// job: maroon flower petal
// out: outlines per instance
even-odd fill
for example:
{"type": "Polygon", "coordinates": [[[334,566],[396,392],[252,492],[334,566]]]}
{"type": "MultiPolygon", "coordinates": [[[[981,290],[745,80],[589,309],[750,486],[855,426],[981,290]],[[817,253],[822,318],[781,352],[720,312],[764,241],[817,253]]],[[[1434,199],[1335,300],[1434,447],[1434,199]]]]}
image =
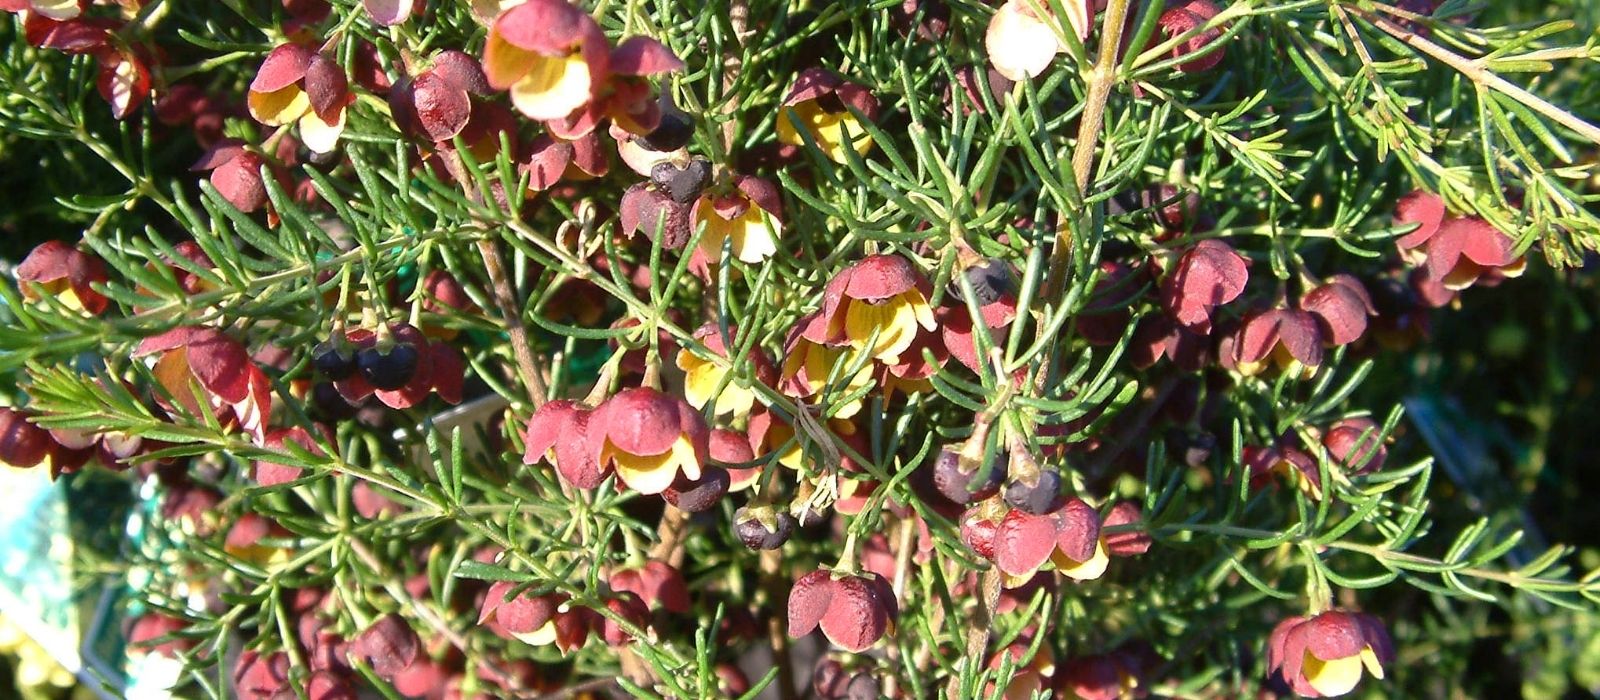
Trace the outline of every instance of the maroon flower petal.
{"type": "Polygon", "coordinates": [[[1322,660],[1334,660],[1358,655],[1366,644],[1364,630],[1357,615],[1337,610],[1329,610],[1309,619],[1296,630],[1304,635],[1305,648],[1315,657],[1322,660]]]}
{"type": "Polygon", "coordinates": [[[994,536],[994,562],[1001,571],[1014,576],[1030,575],[1047,560],[1057,545],[1057,520],[1050,516],[1035,516],[1015,509],[1008,512],[999,525],[994,536]]]}
{"type": "Polygon", "coordinates": [[[433,72],[427,72],[418,76],[411,85],[412,107],[417,125],[426,136],[436,142],[449,141],[466,127],[471,115],[471,104],[467,91],[433,72]]]}
{"type": "Polygon", "coordinates": [[[316,52],[307,46],[287,42],[276,47],[269,53],[259,69],[249,88],[251,92],[265,93],[277,91],[294,84],[305,78],[316,52]]]}
{"type": "Polygon", "coordinates": [[[49,455],[55,444],[48,432],[28,421],[25,414],[15,409],[0,407],[0,463],[17,468],[25,468],[37,466],[49,455]]]}
{"type": "Polygon", "coordinates": [[[888,612],[876,594],[876,589],[866,578],[858,576],[847,576],[833,582],[833,595],[820,621],[820,627],[831,642],[848,651],[860,652],[870,647],[882,637],[887,629],[889,621],[888,612]]]}
{"type": "Polygon", "coordinates": [[[450,84],[475,95],[486,96],[492,94],[492,89],[489,85],[481,65],[477,59],[463,52],[456,50],[445,50],[436,55],[433,59],[431,71],[450,84]]]}
{"type": "Polygon", "coordinates": [[[348,79],[342,67],[336,62],[317,54],[312,58],[305,75],[305,88],[312,109],[324,122],[335,123],[349,98],[348,79]]]}
{"type": "Polygon", "coordinates": [[[1092,558],[1099,543],[1101,523],[1098,513],[1085,502],[1075,496],[1054,514],[1058,524],[1055,545],[1063,554],[1075,561],[1086,561],[1092,558]]]}
{"type": "Polygon", "coordinates": [[[1441,231],[1453,233],[1458,230],[1462,231],[1462,254],[1477,264],[1487,267],[1498,267],[1511,264],[1516,259],[1514,243],[1512,239],[1481,218],[1474,216],[1450,220],[1441,226],[1441,231]]]}
{"type": "Polygon", "coordinates": [[[1235,252],[1231,246],[1218,240],[1203,240],[1183,254],[1174,270],[1162,282],[1161,301],[1168,314],[1181,324],[1197,332],[1204,334],[1209,332],[1212,311],[1216,307],[1234,300],[1242,293],[1248,280],[1248,270],[1246,260],[1235,252]]]}
{"type": "Polygon", "coordinates": [[[250,213],[261,209],[268,202],[268,195],[261,173],[261,169],[265,162],[261,155],[243,150],[236,157],[221,164],[212,171],[209,180],[221,196],[241,212],[250,213]]]}
{"type": "Polygon", "coordinates": [[[549,56],[565,55],[572,47],[589,40],[600,33],[599,28],[591,16],[564,0],[530,0],[501,14],[496,20],[491,31],[515,47],[549,56]]]}
{"type": "Polygon", "coordinates": [[[699,414],[681,400],[647,387],[637,387],[623,390],[609,399],[599,411],[598,427],[605,439],[619,449],[633,455],[658,455],[668,452],[677,440],[688,433],[688,428],[698,427],[700,454],[705,455],[704,448],[709,432],[699,414]]]}
{"type": "Polygon", "coordinates": [[[818,570],[806,574],[796,581],[791,590],[788,601],[788,635],[796,638],[804,636],[816,629],[832,604],[835,590],[835,582],[828,571],[818,570]]]}
{"type": "Polygon", "coordinates": [[[1432,238],[1439,229],[1445,215],[1445,204],[1440,196],[1426,191],[1416,190],[1404,196],[1397,202],[1394,217],[1395,224],[1420,224],[1417,229],[1399,238],[1396,242],[1403,249],[1417,248],[1432,238]]]}
{"type": "Polygon", "coordinates": [[[624,40],[613,49],[610,55],[609,66],[611,71],[620,75],[637,76],[647,76],[682,70],[685,64],[672,51],[659,41],[645,36],[633,36],[624,40]]]}
{"type": "MultiPolygon", "coordinates": [[[[1134,530],[1114,534],[1106,533],[1103,537],[1105,547],[1109,555],[1123,557],[1135,556],[1147,552],[1152,544],[1152,538],[1147,532],[1134,530]]],[[[1122,501],[1113,506],[1101,524],[1106,527],[1141,524],[1143,520],[1141,509],[1134,502],[1122,501]]]]}
{"type": "Polygon", "coordinates": [[[398,673],[411,665],[420,656],[421,644],[416,633],[400,616],[390,613],[375,621],[352,640],[349,652],[351,657],[367,664],[380,678],[391,679],[398,673]]]}
{"type": "MultiPolygon", "coordinates": [[[[547,134],[542,134],[529,145],[528,156],[521,166],[522,171],[530,175],[529,188],[536,191],[541,191],[551,188],[562,179],[573,156],[573,148],[570,142],[555,139],[547,134]]],[[[634,229],[629,227],[627,222],[628,210],[627,193],[622,203],[623,229],[625,233],[631,233],[634,229]]],[[[637,189],[643,191],[646,183],[637,183],[627,191],[631,193],[637,189]]]]}

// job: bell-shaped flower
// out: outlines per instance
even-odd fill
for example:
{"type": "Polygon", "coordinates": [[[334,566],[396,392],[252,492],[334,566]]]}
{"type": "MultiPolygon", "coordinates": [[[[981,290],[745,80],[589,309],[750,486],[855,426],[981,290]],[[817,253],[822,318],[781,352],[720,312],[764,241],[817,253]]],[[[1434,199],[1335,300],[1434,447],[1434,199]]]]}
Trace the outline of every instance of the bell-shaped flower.
{"type": "MultiPolygon", "coordinates": [[[[1061,28],[1054,16],[1037,14],[1028,0],[1007,0],[990,19],[985,36],[985,45],[991,65],[1003,76],[1012,81],[1022,81],[1036,77],[1046,70],[1056,55],[1066,51],[1066,46],[1058,32],[1061,28]]],[[[1088,0],[1064,0],[1063,4],[1072,28],[1081,40],[1088,36],[1090,21],[1088,0]]],[[[1048,14],[1049,3],[1038,3],[1048,14]]]]}
{"type": "Polygon", "coordinates": [[[427,68],[417,73],[413,78],[400,80],[389,93],[388,102],[395,122],[404,132],[426,138],[435,143],[448,142],[467,128],[475,112],[474,96],[487,96],[492,93],[482,68],[475,58],[457,50],[444,50],[433,56],[427,68]]]}
{"type": "MultiPolygon", "coordinates": [[[[315,455],[322,455],[322,450],[310,433],[300,426],[271,429],[267,432],[262,447],[288,453],[285,445],[292,443],[305,452],[315,455]]],[[[303,468],[297,466],[261,459],[255,461],[253,471],[254,481],[263,486],[275,486],[291,482],[302,477],[303,468]]]]}
{"type": "Polygon", "coordinates": [[[48,297],[68,309],[95,315],[103,313],[109,305],[109,299],[92,288],[95,283],[105,284],[109,279],[104,263],[97,256],[80,251],[64,242],[52,240],[39,245],[15,268],[15,275],[25,300],[32,302],[48,297]]]}
{"type": "Polygon", "coordinates": [[[293,686],[289,680],[291,663],[287,654],[281,651],[263,655],[254,650],[246,650],[239,655],[234,666],[233,679],[233,690],[241,700],[270,700],[277,697],[284,692],[293,692],[293,686]]]}
{"type": "Polygon", "coordinates": [[[931,296],[929,283],[904,257],[881,254],[866,257],[841,271],[827,284],[822,312],[830,340],[845,343],[879,361],[895,365],[913,343],[920,328],[929,331],[936,329],[934,314],[928,300],[931,296]]]}
{"type": "Polygon", "coordinates": [[[682,399],[669,396],[647,386],[623,390],[606,401],[591,419],[588,436],[589,448],[600,465],[613,467],[624,484],[643,494],[660,494],[681,475],[691,480],[698,479],[708,459],[709,429],[700,413],[682,399]]]}
{"type": "Polygon", "coordinates": [[[1382,681],[1385,676],[1384,666],[1394,662],[1394,649],[1389,635],[1381,621],[1372,615],[1336,610],[1330,610],[1310,617],[1299,616],[1288,618],[1275,627],[1270,636],[1267,652],[1268,673],[1277,675],[1298,695],[1305,697],[1336,697],[1352,692],[1366,674],[1382,681]]]}
{"type": "MultiPolygon", "coordinates": [[[[836,371],[840,373],[834,380],[835,395],[856,396],[862,389],[873,385],[871,362],[857,362],[857,357],[848,351],[847,343],[830,341],[827,320],[818,312],[801,318],[792,329],[784,345],[780,387],[786,395],[807,400],[818,397],[829,387],[829,381],[836,371]]],[[[859,398],[853,398],[834,407],[831,418],[848,419],[860,411],[863,401],[859,398]]]]}
{"type": "Polygon", "coordinates": [[[262,155],[248,148],[243,141],[231,138],[218,140],[189,170],[196,172],[210,171],[209,181],[221,196],[241,212],[250,213],[261,209],[268,204],[268,195],[261,168],[269,164],[262,155]]]}
{"type": "Polygon", "coordinates": [[[876,120],[879,106],[877,100],[866,87],[847,81],[824,69],[813,67],[801,72],[784,100],[777,116],[776,131],[779,143],[802,148],[807,135],[827,157],[840,164],[849,162],[844,150],[853,149],[862,157],[872,149],[873,141],[850,108],[870,120],[876,120]]]}
{"type": "Polygon", "coordinates": [[[1324,351],[1322,335],[1315,316],[1301,309],[1275,308],[1248,316],[1240,327],[1233,349],[1232,368],[1244,375],[1256,375],[1273,365],[1280,371],[1309,378],[1322,363],[1324,351]]]}
{"type": "Polygon", "coordinates": [[[889,583],[880,575],[869,572],[861,574],[816,570],[802,576],[792,587],[788,603],[788,635],[798,639],[820,628],[826,638],[835,645],[848,651],[858,653],[868,649],[886,634],[892,631],[899,612],[897,600],[889,583]]]}
{"type": "Polygon", "coordinates": [[[251,116],[266,126],[280,126],[295,123],[299,125],[301,141],[314,153],[331,153],[345,126],[345,108],[353,99],[344,70],[336,61],[325,57],[311,48],[300,44],[287,43],[278,46],[269,53],[249,87],[247,103],[251,116]]]}
{"type": "MultiPolygon", "coordinates": [[[[618,215],[620,233],[630,237],[642,231],[650,241],[658,241],[664,250],[677,250],[683,248],[693,235],[693,226],[690,222],[691,205],[677,201],[666,189],[648,182],[639,182],[629,187],[624,193],[620,202],[618,215]]],[[[530,178],[530,188],[535,182],[530,178]]]]}
{"type": "MultiPolygon", "coordinates": [[[[937,309],[935,315],[942,342],[948,354],[976,374],[980,371],[978,354],[979,348],[974,335],[975,326],[968,310],[964,304],[947,304],[937,309]]],[[[1009,327],[1016,317],[1016,299],[1010,295],[1003,295],[999,299],[978,308],[989,337],[988,347],[1004,347],[1009,335],[1009,327]]]]}
{"type": "MultiPolygon", "coordinates": [[[[759,348],[751,348],[743,364],[751,369],[749,379],[730,376],[731,370],[712,360],[701,358],[687,349],[680,349],[676,358],[677,367],[685,372],[684,395],[689,404],[697,409],[703,409],[715,399],[716,415],[748,415],[757,401],[750,382],[757,382],[769,386],[777,385],[777,369],[759,348]]],[[[709,322],[696,330],[693,337],[718,357],[727,358],[730,352],[724,340],[719,325],[709,322]]],[[[737,346],[737,328],[729,328],[729,334],[737,346]]]]}
{"type": "Polygon", "coordinates": [[[731,250],[732,257],[748,264],[760,263],[777,252],[777,241],[782,237],[783,225],[782,201],[776,186],[768,180],[751,176],[734,176],[728,186],[706,191],[697,199],[691,214],[691,230],[704,225],[705,229],[698,246],[707,261],[720,261],[725,243],[731,250]]]}
{"type": "Polygon", "coordinates": [[[1108,555],[1118,557],[1130,557],[1143,554],[1148,551],[1152,544],[1152,539],[1149,533],[1141,529],[1132,529],[1120,532],[1107,532],[1105,528],[1132,526],[1143,526],[1143,514],[1138,505],[1130,501],[1120,501],[1113,506],[1103,520],[1100,538],[1102,546],[1108,555]]]}
{"type": "Polygon", "coordinates": [[[96,90],[111,108],[114,119],[122,120],[132,115],[149,97],[151,90],[151,74],[143,59],[135,52],[118,48],[106,47],[94,52],[98,62],[96,90]]]}
{"type": "Polygon", "coordinates": [[[683,70],[684,64],[672,51],[655,39],[643,36],[633,36],[625,39],[612,49],[607,62],[608,70],[605,81],[594,89],[594,96],[584,108],[576,110],[563,119],[547,120],[546,126],[552,134],[570,139],[592,134],[609,117],[614,128],[629,134],[642,135],[651,133],[661,121],[662,111],[648,78],[683,70]]]}
{"type": "Polygon", "coordinates": [[[565,481],[579,488],[590,489],[599,486],[610,472],[609,468],[602,468],[598,460],[589,448],[588,437],[593,411],[573,401],[563,399],[546,402],[537,409],[526,425],[524,463],[530,465],[543,461],[550,462],[565,481]]]}
{"type": "Polygon", "coordinates": [[[1207,27],[1208,23],[1220,13],[1220,8],[1210,0],[1188,0],[1167,6],[1158,19],[1161,42],[1187,36],[1170,50],[1170,58],[1179,59],[1196,54],[1205,53],[1178,64],[1177,70],[1184,73],[1204,72],[1213,68],[1223,60],[1225,53],[1223,46],[1211,47],[1222,37],[1222,28],[1213,26],[1207,27]]]}
{"type": "Polygon", "coordinates": [[[1344,466],[1352,474],[1363,474],[1381,470],[1387,458],[1387,449],[1382,442],[1383,428],[1369,417],[1355,417],[1340,420],[1325,432],[1322,442],[1333,461],[1344,466]]]}
{"type": "Polygon", "coordinates": [[[1014,586],[1025,582],[1047,561],[1052,562],[1062,574],[1075,580],[1089,580],[1099,578],[1106,570],[1109,558],[1100,536],[1101,522],[1098,513],[1080,498],[1070,498],[1059,510],[1036,516],[1019,509],[1011,509],[999,522],[992,536],[993,560],[1002,573],[1007,574],[1007,583],[1014,586]]]}
{"type": "Polygon", "coordinates": [[[1184,252],[1174,267],[1162,281],[1160,291],[1161,304],[1172,318],[1190,330],[1204,335],[1209,333],[1212,315],[1216,307],[1231,302],[1242,294],[1248,279],[1247,261],[1228,244],[1219,240],[1207,239],[1199,242],[1184,252]]]}
{"type": "Polygon", "coordinates": [[[400,672],[409,667],[423,654],[422,643],[415,631],[403,618],[394,613],[389,613],[371,623],[351,640],[348,651],[349,657],[364,663],[380,678],[391,680],[400,672]]]}
{"type": "Polygon", "coordinates": [[[0,464],[14,468],[31,468],[39,465],[49,458],[56,445],[49,432],[28,420],[28,414],[15,408],[0,407],[0,464]]]}
{"type": "Polygon", "coordinates": [[[1450,218],[1444,221],[1437,232],[1427,243],[1425,268],[1429,278],[1442,284],[1446,289],[1457,291],[1467,289],[1482,280],[1519,276],[1526,270],[1526,257],[1516,255],[1514,241],[1483,219],[1475,216],[1450,218]]]}
{"type": "Polygon", "coordinates": [[[681,614],[690,611],[690,601],[687,585],[680,571],[667,562],[652,560],[640,567],[618,570],[610,575],[608,583],[613,590],[630,592],[637,595],[648,607],[664,609],[669,612],[681,614]]]}
{"type": "Polygon", "coordinates": [[[1241,451],[1243,464],[1249,474],[1250,483],[1253,488],[1260,488],[1270,484],[1279,477],[1285,478],[1313,499],[1320,499],[1322,492],[1320,469],[1316,460],[1304,451],[1291,445],[1276,445],[1267,447],[1255,446],[1244,446],[1241,451]]]}
{"type": "Polygon", "coordinates": [[[1169,360],[1183,370],[1192,372],[1201,370],[1211,359],[1211,343],[1207,336],[1194,332],[1163,314],[1147,314],[1139,320],[1127,351],[1130,362],[1134,368],[1142,370],[1152,367],[1164,358],[1169,360]]]}
{"type": "Polygon", "coordinates": [[[1146,676],[1164,661],[1147,642],[1133,641],[1124,644],[1111,652],[1071,658],[1062,664],[1057,682],[1059,696],[1072,700],[1118,700],[1122,698],[1143,697],[1148,695],[1144,688],[1146,676]]]}
{"type": "Polygon", "coordinates": [[[610,47],[597,22],[581,9],[564,0],[530,0],[501,13],[491,26],[485,47],[482,64],[490,86],[497,90],[509,90],[512,104],[528,118],[539,120],[561,120],[590,104],[609,75],[610,47]]]}
{"type": "Polygon", "coordinates": [[[480,612],[479,624],[488,625],[496,634],[536,646],[554,645],[564,653],[583,646],[593,628],[594,614],[586,608],[572,606],[564,594],[535,595],[525,590],[512,598],[511,594],[518,584],[507,581],[499,581],[492,585],[485,594],[480,612]]]}
{"type": "Polygon", "coordinates": [[[1366,333],[1369,316],[1377,316],[1377,311],[1364,285],[1351,274],[1338,274],[1329,279],[1327,283],[1314,289],[1300,299],[1300,307],[1311,314],[1317,322],[1325,344],[1331,347],[1346,345],[1357,341],[1366,333]]]}
{"type": "Polygon", "coordinates": [[[204,327],[181,327],[141,341],[133,357],[155,356],[151,371],[161,390],[157,401],[168,411],[181,410],[193,416],[204,416],[203,406],[221,418],[229,418],[259,443],[265,436],[265,421],[271,410],[271,386],[264,373],[251,359],[245,346],[214,328],[204,327]]]}
{"type": "Polygon", "coordinates": [[[276,522],[254,512],[246,512],[231,525],[224,539],[224,550],[228,555],[262,569],[278,566],[289,560],[291,550],[272,541],[290,538],[292,534],[276,522]]]}

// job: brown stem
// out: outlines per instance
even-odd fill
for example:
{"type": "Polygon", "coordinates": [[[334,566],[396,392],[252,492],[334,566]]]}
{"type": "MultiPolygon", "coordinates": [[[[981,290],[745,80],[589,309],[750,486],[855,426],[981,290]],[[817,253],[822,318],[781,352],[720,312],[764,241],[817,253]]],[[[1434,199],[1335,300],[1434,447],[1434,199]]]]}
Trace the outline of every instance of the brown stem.
{"type": "MultiPolygon", "coordinates": [[[[1080,118],[1078,134],[1072,161],[1077,192],[1082,196],[1089,187],[1095,152],[1104,120],[1104,113],[1110,93],[1116,82],[1116,68],[1124,24],[1130,0],[1111,0],[1105,12],[1101,33],[1099,57],[1088,79],[1086,102],[1080,118]]],[[[1057,235],[1049,266],[1049,272],[1042,298],[1051,302],[1060,294],[1070,256],[1073,217],[1063,214],[1057,224],[1057,235]]]]}
{"type": "Polygon", "coordinates": [[[548,389],[531,349],[526,328],[522,321],[514,291],[506,274],[504,262],[499,250],[492,239],[483,239],[477,243],[493,287],[496,304],[502,316],[510,338],[520,377],[529,394],[534,407],[541,406],[548,399],[548,389]]]}
{"type": "Polygon", "coordinates": [[[685,554],[683,539],[690,517],[688,513],[669,504],[665,508],[657,532],[658,542],[648,554],[651,559],[665,562],[676,568],[681,566],[685,554]]]}
{"type": "MultiPolygon", "coordinates": [[[[981,587],[979,605],[969,624],[965,642],[964,663],[983,664],[986,656],[992,622],[992,616],[997,605],[1002,586],[1001,572],[994,566],[983,573],[980,579],[981,587]]],[[[960,697],[960,675],[951,677],[947,691],[947,697],[960,697]]]]}
{"type": "MultiPolygon", "coordinates": [[[[548,399],[548,388],[533,354],[514,289],[507,274],[504,259],[493,239],[484,237],[478,241],[478,247],[492,286],[496,304],[510,337],[519,375],[535,409],[548,399]]],[[[482,194],[474,184],[475,180],[468,174],[459,154],[449,149],[440,151],[441,158],[452,177],[461,184],[470,202],[479,205],[484,205],[482,194]]]]}

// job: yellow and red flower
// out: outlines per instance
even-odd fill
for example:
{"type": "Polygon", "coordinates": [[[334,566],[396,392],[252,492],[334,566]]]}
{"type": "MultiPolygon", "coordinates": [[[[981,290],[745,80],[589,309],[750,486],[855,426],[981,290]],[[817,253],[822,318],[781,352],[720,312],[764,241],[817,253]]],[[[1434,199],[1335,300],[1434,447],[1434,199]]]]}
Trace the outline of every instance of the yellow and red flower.
{"type": "MultiPolygon", "coordinates": [[[[787,395],[802,399],[816,397],[824,391],[836,366],[843,362],[849,364],[839,369],[842,373],[836,382],[838,394],[852,396],[873,384],[872,363],[864,362],[852,373],[849,368],[856,363],[853,355],[847,351],[847,343],[828,341],[828,324],[824,316],[819,312],[801,318],[791,330],[784,347],[784,358],[781,370],[781,388],[787,395]]],[[[838,419],[850,419],[862,408],[862,399],[856,398],[835,407],[831,417],[838,419]]]]}
{"type": "Polygon", "coordinates": [[[345,108],[353,99],[344,70],[336,61],[326,58],[310,47],[293,43],[278,45],[269,53],[249,87],[247,102],[251,116],[266,126],[281,126],[297,122],[301,140],[314,153],[328,153],[333,151],[345,125],[345,108]]]}
{"type": "Polygon", "coordinates": [[[593,411],[575,402],[562,399],[547,402],[537,409],[526,425],[524,463],[530,465],[543,461],[551,463],[563,479],[577,488],[590,489],[599,486],[610,473],[609,468],[602,468],[596,456],[588,448],[588,433],[593,411]]]}
{"type": "Polygon", "coordinates": [[[703,192],[696,202],[691,214],[691,227],[706,226],[697,248],[710,264],[720,260],[725,241],[730,246],[732,257],[749,264],[760,263],[777,252],[777,242],[783,232],[783,217],[782,202],[777,187],[767,180],[751,176],[740,175],[734,177],[727,187],[703,192]]]}
{"type": "Polygon", "coordinates": [[[204,327],[181,327],[142,341],[134,352],[134,357],[156,356],[150,371],[162,390],[156,399],[168,411],[183,411],[193,416],[205,415],[203,406],[253,436],[258,443],[264,440],[266,419],[271,410],[271,386],[264,373],[251,359],[244,345],[214,328],[204,327]]]}
{"type": "Polygon", "coordinates": [[[784,101],[777,118],[776,131],[779,143],[802,148],[806,142],[802,130],[830,160],[843,164],[849,161],[845,149],[852,149],[864,157],[870,151],[874,143],[851,108],[869,120],[875,120],[879,109],[878,101],[866,87],[847,81],[824,69],[813,67],[800,72],[784,101]]]}
{"type": "Polygon", "coordinates": [[[1224,356],[1225,362],[1238,372],[1247,376],[1261,373],[1270,366],[1289,374],[1309,378],[1322,363],[1324,351],[1322,335],[1315,316],[1305,310],[1286,308],[1275,308],[1249,315],[1240,327],[1233,343],[1231,357],[1224,356]]]}
{"type": "Polygon", "coordinates": [[[681,475],[690,480],[700,479],[702,466],[709,460],[709,429],[700,413],[682,399],[669,396],[647,386],[623,390],[609,399],[596,412],[588,426],[589,449],[601,467],[614,467],[623,484],[643,494],[659,494],[668,488],[681,475]]]}
{"type": "Polygon", "coordinates": [[[564,594],[533,595],[528,590],[514,596],[510,595],[518,585],[508,581],[500,581],[491,586],[484,597],[478,622],[502,637],[513,638],[534,646],[554,645],[564,654],[584,645],[593,627],[595,614],[586,608],[572,606],[564,594]]]}
{"type": "Polygon", "coordinates": [[[1299,616],[1288,618],[1275,627],[1269,639],[1267,658],[1269,673],[1280,676],[1297,695],[1305,697],[1336,697],[1353,691],[1365,674],[1381,680],[1385,677],[1384,666],[1395,661],[1392,642],[1382,622],[1369,614],[1330,610],[1310,617],[1299,616]]]}
{"type": "Polygon", "coordinates": [[[24,298],[30,302],[49,297],[67,308],[92,315],[102,314],[109,305],[109,299],[92,288],[95,283],[105,284],[109,279],[104,263],[96,256],[83,252],[61,241],[49,241],[34,248],[30,253],[15,269],[15,275],[24,298]]]}
{"type": "Polygon", "coordinates": [[[825,288],[823,314],[828,340],[849,345],[886,364],[898,364],[903,353],[910,349],[921,329],[931,331],[936,328],[934,314],[928,300],[931,296],[929,282],[906,260],[898,256],[881,254],[866,257],[837,274],[825,288]]]}
{"type": "Polygon", "coordinates": [[[528,118],[545,121],[563,120],[593,101],[609,75],[610,47],[598,23],[584,11],[564,0],[530,0],[500,14],[491,25],[483,57],[483,67],[490,86],[496,90],[509,90],[512,104],[528,118]]]}
{"type": "MultiPolygon", "coordinates": [[[[777,369],[759,348],[752,348],[745,358],[752,374],[749,378],[729,377],[730,370],[711,360],[702,358],[685,349],[679,350],[676,360],[677,367],[685,372],[684,395],[689,404],[697,409],[702,409],[714,399],[716,415],[748,415],[756,402],[752,381],[771,386],[777,384],[777,369]]],[[[717,324],[709,323],[696,330],[693,337],[704,345],[706,349],[720,357],[728,357],[729,351],[717,324]]],[[[737,337],[737,328],[729,328],[730,336],[737,337]]]]}

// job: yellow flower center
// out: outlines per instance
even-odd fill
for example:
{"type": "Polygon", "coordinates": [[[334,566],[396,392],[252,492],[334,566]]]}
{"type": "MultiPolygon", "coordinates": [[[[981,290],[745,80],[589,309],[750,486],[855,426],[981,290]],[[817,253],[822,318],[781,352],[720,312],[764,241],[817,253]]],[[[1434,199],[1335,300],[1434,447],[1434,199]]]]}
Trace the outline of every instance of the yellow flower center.
{"type": "Polygon", "coordinates": [[[696,227],[704,222],[705,230],[698,245],[702,253],[710,261],[720,260],[725,240],[729,242],[733,257],[748,264],[760,263],[776,253],[776,241],[781,235],[782,225],[762,209],[752,203],[738,216],[730,220],[717,215],[713,206],[709,201],[702,201],[696,208],[694,214],[696,227]]]}
{"type": "Polygon", "coordinates": [[[253,117],[266,126],[281,126],[292,123],[310,110],[309,98],[298,84],[292,84],[272,92],[262,92],[252,91],[248,93],[247,100],[248,109],[253,117]]]}
{"type": "Polygon", "coordinates": [[[591,96],[591,79],[588,66],[579,52],[563,56],[549,57],[530,52],[523,52],[528,61],[526,71],[518,81],[512,85],[510,93],[513,104],[525,115],[533,119],[561,119],[587,103],[591,96]]]}
{"type": "Polygon", "coordinates": [[[852,147],[861,155],[866,155],[873,146],[873,141],[850,111],[836,112],[827,112],[814,99],[784,109],[779,114],[776,129],[780,143],[801,147],[806,142],[794,125],[795,120],[808,133],[818,146],[831,160],[842,164],[847,162],[846,147],[852,147]]]}
{"type": "Polygon", "coordinates": [[[755,395],[751,390],[739,385],[736,380],[730,379],[720,392],[716,390],[729,372],[715,363],[700,358],[687,351],[679,351],[676,365],[686,373],[684,390],[685,398],[695,409],[702,409],[715,395],[717,415],[747,415],[755,403],[755,395]]]}
{"type": "Polygon", "coordinates": [[[1330,697],[1343,695],[1353,690],[1362,678],[1364,669],[1374,677],[1381,680],[1384,676],[1382,669],[1371,646],[1365,646],[1359,654],[1338,659],[1328,660],[1317,659],[1308,649],[1304,654],[1302,674],[1309,684],[1321,694],[1330,697]]]}
{"type": "Polygon", "coordinates": [[[1109,558],[1102,541],[1097,543],[1094,550],[1089,559],[1082,561],[1074,560],[1057,549],[1052,552],[1051,560],[1062,574],[1074,580],[1092,580],[1101,577],[1108,567],[1109,558]]]}
{"type": "Polygon", "coordinates": [[[844,331],[852,347],[868,352],[874,359],[890,364],[898,364],[901,354],[911,347],[920,326],[931,331],[935,326],[932,311],[921,291],[914,288],[876,303],[853,299],[846,301],[844,331]]]}
{"type": "Polygon", "coordinates": [[[689,479],[698,479],[700,475],[700,464],[693,446],[686,436],[680,435],[667,451],[657,455],[636,455],[617,448],[609,439],[605,442],[601,458],[602,465],[608,462],[615,467],[619,477],[626,485],[643,494],[650,495],[661,493],[675,481],[680,471],[689,479]]]}

